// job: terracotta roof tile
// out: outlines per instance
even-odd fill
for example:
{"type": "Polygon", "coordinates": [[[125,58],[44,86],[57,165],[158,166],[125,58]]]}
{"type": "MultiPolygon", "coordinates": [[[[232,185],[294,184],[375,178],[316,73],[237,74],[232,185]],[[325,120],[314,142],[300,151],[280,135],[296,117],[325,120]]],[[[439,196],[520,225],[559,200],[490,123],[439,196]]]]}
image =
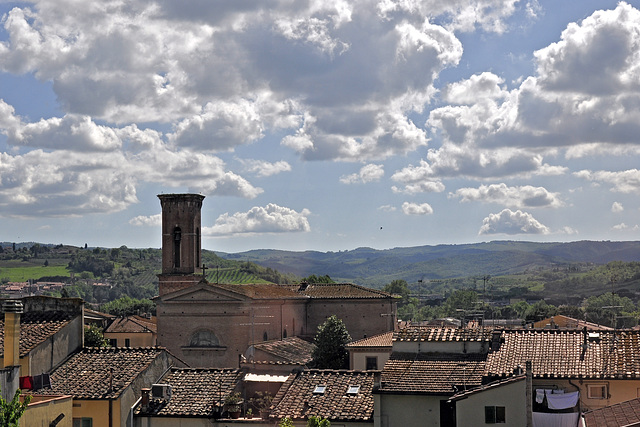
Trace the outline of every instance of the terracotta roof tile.
{"type": "Polygon", "coordinates": [[[126,316],[128,317],[117,318],[109,325],[105,331],[105,333],[143,333],[148,332],[157,333],[157,324],[149,319],[142,318],[138,316],[126,316]]]}
{"type": "Polygon", "coordinates": [[[223,403],[226,396],[233,392],[243,375],[239,369],[207,369],[185,368],[172,368],[158,383],[171,385],[171,399],[167,401],[156,401],[150,405],[150,412],[146,415],[177,417],[204,417],[208,418],[213,416],[216,405],[223,403]]]}
{"type": "Polygon", "coordinates": [[[451,328],[429,327],[409,327],[396,332],[393,337],[393,341],[423,341],[440,342],[463,341],[491,341],[492,331],[489,329],[483,329],[475,328],[471,329],[465,328],[451,328]]]}
{"type": "Polygon", "coordinates": [[[345,347],[352,349],[359,348],[382,347],[387,347],[391,348],[393,339],[394,331],[389,331],[391,332],[387,332],[362,339],[350,343],[345,347]]]}
{"type": "Polygon", "coordinates": [[[437,394],[452,395],[456,392],[481,385],[485,367],[486,354],[430,353],[392,353],[382,372],[380,392],[385,393],[437,394]]]}
{"type": "Polygon", "coordinates": [[[298,373],[283,385],[274,402],[274,407],[271,412],[271,418],[279,419],[287,416],[295,420],[301,420],[306,419],[310,416],[317,416],[329,419],[332,424],[336,421],[368,421],[372,419],[374,406],[373,389],[375,372],[320,370],[311,370],[298,373]],[[360,386],[356,394],[348,394],[349,386],[360,386]],[[324,393],[313,393],[318,385],[325,385],[324,393]]]}
{"type": "Polygon", "coordinates": [[[382,291],[348,283],[323,284],[303,284],[298,287],[298,292],[311,298],[329,298],[333,299],[350,298],[370,298],[389,299],[394,298],[389,294],[382,291]]]}
{"type": "Polygon", "coordinates": [[[579,330],[511,330],[502,332],[501,338],[504,342],[500,346],[499,350],[490,353],[487,359],[487,376],[507,376],[512,374],[514,368],[519,365],[524,366],[527,360],[531,360],[534,377],[604,378],[611,379],[640,379],[640,358],[637,350],[640,346],[640,331],[600,331],[590,336],[579,330]]]}
{"type": "Polygon", "coordinates": [[[247,297],[255,299],[291,298],[296,299],[302,298],[299,294],[290,289],[290,287],[273,284],[211,284],[210,286],[217,287],[229,291],[241,294],[247,297]]]}
{"type": "Polygon", "coordinates": [[[586,427],[631,427],[640,425],[640,398],[630,400],[584,413],[584,419],[586,427]]]}
{"type": "Polygon", "coordinates": [[[69,357],[65,362],[50,374],[51,384],[51,389],[34,390],[34,392],[45,394],[60,394],[71,395],[75,398],[84,399],[95,399],[116,398],[162,353],[167,351],[161,348],[122,348],[107,347],[103,348],[85,348],[69,357]],[[109,369],[113,367],[113,378],[109,369]]]}
{"type": "MultiPolygon", "coordinates": [[[[62,312],[37,312],[31,311],[21,314],[20,322],[20,340],[19,353],[20,357],[27,355],[31,350],[57,332],[69,323],[75,317],[71,314],[62,312]]],[[[0,315],[0,355],[4,356],[4,319],[0,315]]]]}
{"type": "Polygon", "coordinates": [[[315,345],[298,337],[291,337],[281,340],[277,340],[258,343],[254,345],[255,348],[262,351],[270,354],[284,363],[288,363],[304,365],[311,361],[312,357],[311,356],[314,346],[315,345]]]}

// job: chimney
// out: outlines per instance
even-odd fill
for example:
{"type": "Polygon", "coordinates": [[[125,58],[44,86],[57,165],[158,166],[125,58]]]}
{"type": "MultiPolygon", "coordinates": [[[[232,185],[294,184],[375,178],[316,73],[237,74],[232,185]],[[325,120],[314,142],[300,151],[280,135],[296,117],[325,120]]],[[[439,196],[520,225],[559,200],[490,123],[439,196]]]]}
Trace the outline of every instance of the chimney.
{"type": "Polygon", "coordinates": [[[6,300],[3,305],[5,327],[4,346],[4,367],[17,366],[20,364],[19,359],[20,325],[20,318],[23,311],[23,303],[19,300],[6,300]]]}
{"type": "Polygon", "coordinates": [[[149,407],[150,395],[151,389],[149,388],[142,388],[141,391],[141,411],[142,413],[146,413],[148,411],[149,407]]]}

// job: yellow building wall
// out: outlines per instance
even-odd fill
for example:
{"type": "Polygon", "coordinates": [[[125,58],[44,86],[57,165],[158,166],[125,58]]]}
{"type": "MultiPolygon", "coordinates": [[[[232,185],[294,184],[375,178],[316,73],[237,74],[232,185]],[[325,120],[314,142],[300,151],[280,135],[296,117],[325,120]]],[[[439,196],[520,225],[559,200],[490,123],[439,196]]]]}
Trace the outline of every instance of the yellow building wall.
{"type": "Polygon", "coordinates": [[[61,413],[64,416],[56,427],[72,427],[72,413],[73,409],[71,396],[50,396],[34,395],[31,402],[28,406],[25,412],[18,422],[21,427],[49,427],[51,422],[55,420],[61,413]]]}
{"type": "MultiPolygon", "coordinates": [[[[93,421],[93,427],[109,427],[109,400],[88,400],[74,399],[73,406],[73,418],[91,418],[93,421]]],[[[119,399],[112,401],[112,427],[121,427],[120,404],[119,399]]]]}
{"type": "Polygon", "coordinates": [[[139,333],[141,332],[133,333],[115,333],[104,333],[105,339],[117,339],[117,347],[125,347],[125,340],[129,338],[130,342],[129,347],[151,347],[156,346],[157,338],[156,340],[156,335],[150,332],[148,333],[139,333]]]}

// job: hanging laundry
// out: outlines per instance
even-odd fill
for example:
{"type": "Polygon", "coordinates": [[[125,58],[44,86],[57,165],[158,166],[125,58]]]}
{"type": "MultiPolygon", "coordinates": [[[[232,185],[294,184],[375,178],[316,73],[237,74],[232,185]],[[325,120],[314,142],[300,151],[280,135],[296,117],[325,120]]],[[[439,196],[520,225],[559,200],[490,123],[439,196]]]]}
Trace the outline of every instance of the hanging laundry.
{"type": "Polygon", "coordinates": [[[546,395],[548,407],[550,409],[558,410],[570,408],[574,407],[577,403],[579,398],[579,392],[578,391],[574,392],[560,394],[556,394],[548,392],[546,395]]]}

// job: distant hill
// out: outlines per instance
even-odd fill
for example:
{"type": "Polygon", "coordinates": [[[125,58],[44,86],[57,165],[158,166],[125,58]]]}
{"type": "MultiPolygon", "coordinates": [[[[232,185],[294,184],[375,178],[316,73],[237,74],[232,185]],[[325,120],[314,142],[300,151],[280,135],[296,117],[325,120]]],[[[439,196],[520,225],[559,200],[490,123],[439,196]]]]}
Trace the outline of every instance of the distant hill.
{"type": "Polygon", "coordinates": [[[351,282],[367,286],[380,287],[396,279],[403,279],[410,283],[421,281],[488,275],[494,276],[520,273],[530,270],[560,267],[578,263],[605,264],[612,261],[640,261],[640,241],[619,242],[607,241],[581,241],[565,243],[547,243],[512,241],[493,241],[474,244],[424,246],[379,250],[367,248],[336,252],[264,250],[253,250],[234,254],[215,252],[219,257],[230,260],[249,261],[285,273],[290,273],[303,277],[311,275],[328,275],[335,280],[351,282]]]}

